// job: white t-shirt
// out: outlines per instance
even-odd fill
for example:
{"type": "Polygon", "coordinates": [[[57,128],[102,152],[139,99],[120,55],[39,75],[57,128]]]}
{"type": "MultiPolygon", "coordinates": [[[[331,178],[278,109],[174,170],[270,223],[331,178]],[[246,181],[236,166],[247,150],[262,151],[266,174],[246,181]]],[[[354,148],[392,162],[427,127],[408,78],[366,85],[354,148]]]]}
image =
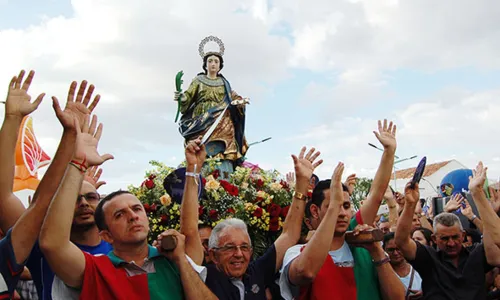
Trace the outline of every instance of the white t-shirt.
{"type": "MultiPolygon", "coordinates": [[[[410,288],[410,290],[417,291],[421,291],[421,286],[422,280],[418,272],[416,271],[415,271],[413,280],[412,285],[410,288]]],[[[412,266],[408,275],[403,277],[398,276],[405,287],[405,290],[408,290],[409,287],[408,286],[410,282],[412,270],[413,270],[413,267],[412,266]]]]}
{"type": "MultiPolygon", "coordinates": [[[[279,281],[279,285],[281,290],[281,294],[284,299],[289,300],[293,299],[298,296],[298,288],[289,282],[289,276],[288,271],[292,261],[301,254],[301,250],[304,245],[300,244],[292,247],[287,250],[285,254],[282,266],[281,273],[279,281]]],[[[338,250],[329,251],[329,254],[335,264],[339,267],[354,267],[354,259],[351,251],[347,243],[345,242],[338,250]]]]}

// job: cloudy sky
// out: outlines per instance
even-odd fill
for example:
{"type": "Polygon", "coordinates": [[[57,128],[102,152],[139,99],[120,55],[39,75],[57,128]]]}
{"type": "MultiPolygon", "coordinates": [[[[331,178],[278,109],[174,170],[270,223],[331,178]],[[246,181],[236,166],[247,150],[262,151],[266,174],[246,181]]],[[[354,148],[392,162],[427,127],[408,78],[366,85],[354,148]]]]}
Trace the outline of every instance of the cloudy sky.
{"type": "MultiPolygon", "coordinates": [[[[96,111],[105,128],[100,150],[114,154],[115,160],[105,164],[103,178],[109,183],[101,189],[108,192],[141,182],[149,160],[159,160],[175,167],[183,160],[182,139],[174,122],[176,106],[173,100],[175,74],[182,69],[185,74],[185,86],[200,71],[202,63],[197,51],[200,40],[209,35],[216,35],[224,41],[226,48],[224,74],[238,93],[251,99],[252,103],[247,109],[246,137],[251,142],[272,136],[271,141],[252,147],[248,153],[248,161],[284,172],[292,169],[290,154],[298,151],[302,145],[315,146],[322,151],[325,162],[317,172],[323,178],[329,176],[338,160],[345,162],[349,172],[355,172],[360,176],[373,176],[381,154],[367,144],[377,142],[373,134],[377,119],[390,118],[398,124],[398,155],[402,158],[414,155],[427,156],[429,162],[456,159],[470,168],[481,158],[490,168],[489,178],[497,180],[500,173],[500,56],[500,2],[493,0],[470,1],[454,0],[431,1],[363,0],[342,1],[338,0],[220,0],[216,1],[116,0],[0,0],[0,83],[0,93],[5,93],[9,79],[22,68],[35,69],[37,74],[31,89],[32,94],[44,92],[64,100],[70,81],[88,79],[103,97],[96,111]]],[[[60,139],[61,129],[48,97],[33,115],[36,134],[42,147],[52,156],[60,139]]],[[[415,166],[418,160],[398,164],[399,168],[415,166]]]]}

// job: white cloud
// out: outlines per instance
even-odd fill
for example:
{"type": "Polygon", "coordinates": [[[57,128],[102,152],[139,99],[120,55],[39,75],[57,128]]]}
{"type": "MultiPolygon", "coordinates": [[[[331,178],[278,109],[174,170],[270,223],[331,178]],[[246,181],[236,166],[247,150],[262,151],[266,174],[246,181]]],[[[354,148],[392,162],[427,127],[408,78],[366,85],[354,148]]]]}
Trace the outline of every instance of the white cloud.
{"type": "MultiPolygon", "coordinates": [[[[220,1],[216,4],[205,1],[149,1],[145,3],[135,1],[111,0],[100,1],[72,0],[73,13],[71,17],[44,17],[41,22],[20,30],[0,30],[0,64],[2,68],[0,82],[6,83],[22,68],[36,69],[37,74],[30,90],[32,96],[45,90],[49,95],[57,95],[63,105],[70,81],[86,79],[96,85],[96,91],[103,96],[96,112],[105,126],[101,150],[115,154],[116,160],[106,164],[104,175],[110,183],[106,189],[110,190],[126,186],[124,182],[139,183],[150,159],[165,159],[161,153],[166,151],[182,158],[182,140],[173,121],[176,109],[173,95],[175,74],[180,70],[184,70],[184,89],[201,69],[202,61],[198,54],[198,43],[207,35],[218,35],[225,43],[226,50],[224,74],[231,82],[234,89],[243,95],[248,95],[256,99],[270,88],[262,85],[276,83],[287,76],[287,63],[290,44],[285,38],[270,35],[262,18],[265,11],[264,2],[257,2],[253,15],[237,10],[254,5],[252,1],[220,1]]],[[[61,129],[52,111],[48,96],[38,111],[34,113],[36,133],[44,149],[53,157],[61,129]]],[[[0,93],[6,92],[6,85],[1,85],[0,93]]]]}

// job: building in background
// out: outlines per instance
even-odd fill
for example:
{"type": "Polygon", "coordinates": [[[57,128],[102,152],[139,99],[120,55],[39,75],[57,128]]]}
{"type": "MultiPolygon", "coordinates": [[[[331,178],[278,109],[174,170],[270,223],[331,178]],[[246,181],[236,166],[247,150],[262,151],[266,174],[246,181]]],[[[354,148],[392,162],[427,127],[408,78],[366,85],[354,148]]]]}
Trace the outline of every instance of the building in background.
{"type": "MultiPolygon", "coordinates": [[[[447,161],[439,162],[431,164],[427,164],[423,177],[420,183],[420,198],[429,199],[439,195],[439,187],[444,176],[453,171],[459,169],[468,169],[467,167],[456,160],[451,160],[447,161]]],[[[402,193],[406,184],[410,181],[414,174],[416,167],[396,171],[391,181],[391,185],[393,189],[402,193]]]]}

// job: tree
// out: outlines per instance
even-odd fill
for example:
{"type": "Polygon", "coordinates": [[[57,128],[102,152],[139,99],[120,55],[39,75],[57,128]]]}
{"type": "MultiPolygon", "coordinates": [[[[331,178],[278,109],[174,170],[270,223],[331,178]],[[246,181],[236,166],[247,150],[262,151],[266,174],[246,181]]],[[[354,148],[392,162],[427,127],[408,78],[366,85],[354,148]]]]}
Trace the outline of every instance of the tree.
{"type": "Polygon", "coordinates": [[[358,178],[356,182],[356,183],[353,194],[351,197],[354,206],[356,210],[360,210],[359,209],[361,205],[361,201],[365,200],[370,190],[373,180],[374,179],[362,178],[358,178]]]}

